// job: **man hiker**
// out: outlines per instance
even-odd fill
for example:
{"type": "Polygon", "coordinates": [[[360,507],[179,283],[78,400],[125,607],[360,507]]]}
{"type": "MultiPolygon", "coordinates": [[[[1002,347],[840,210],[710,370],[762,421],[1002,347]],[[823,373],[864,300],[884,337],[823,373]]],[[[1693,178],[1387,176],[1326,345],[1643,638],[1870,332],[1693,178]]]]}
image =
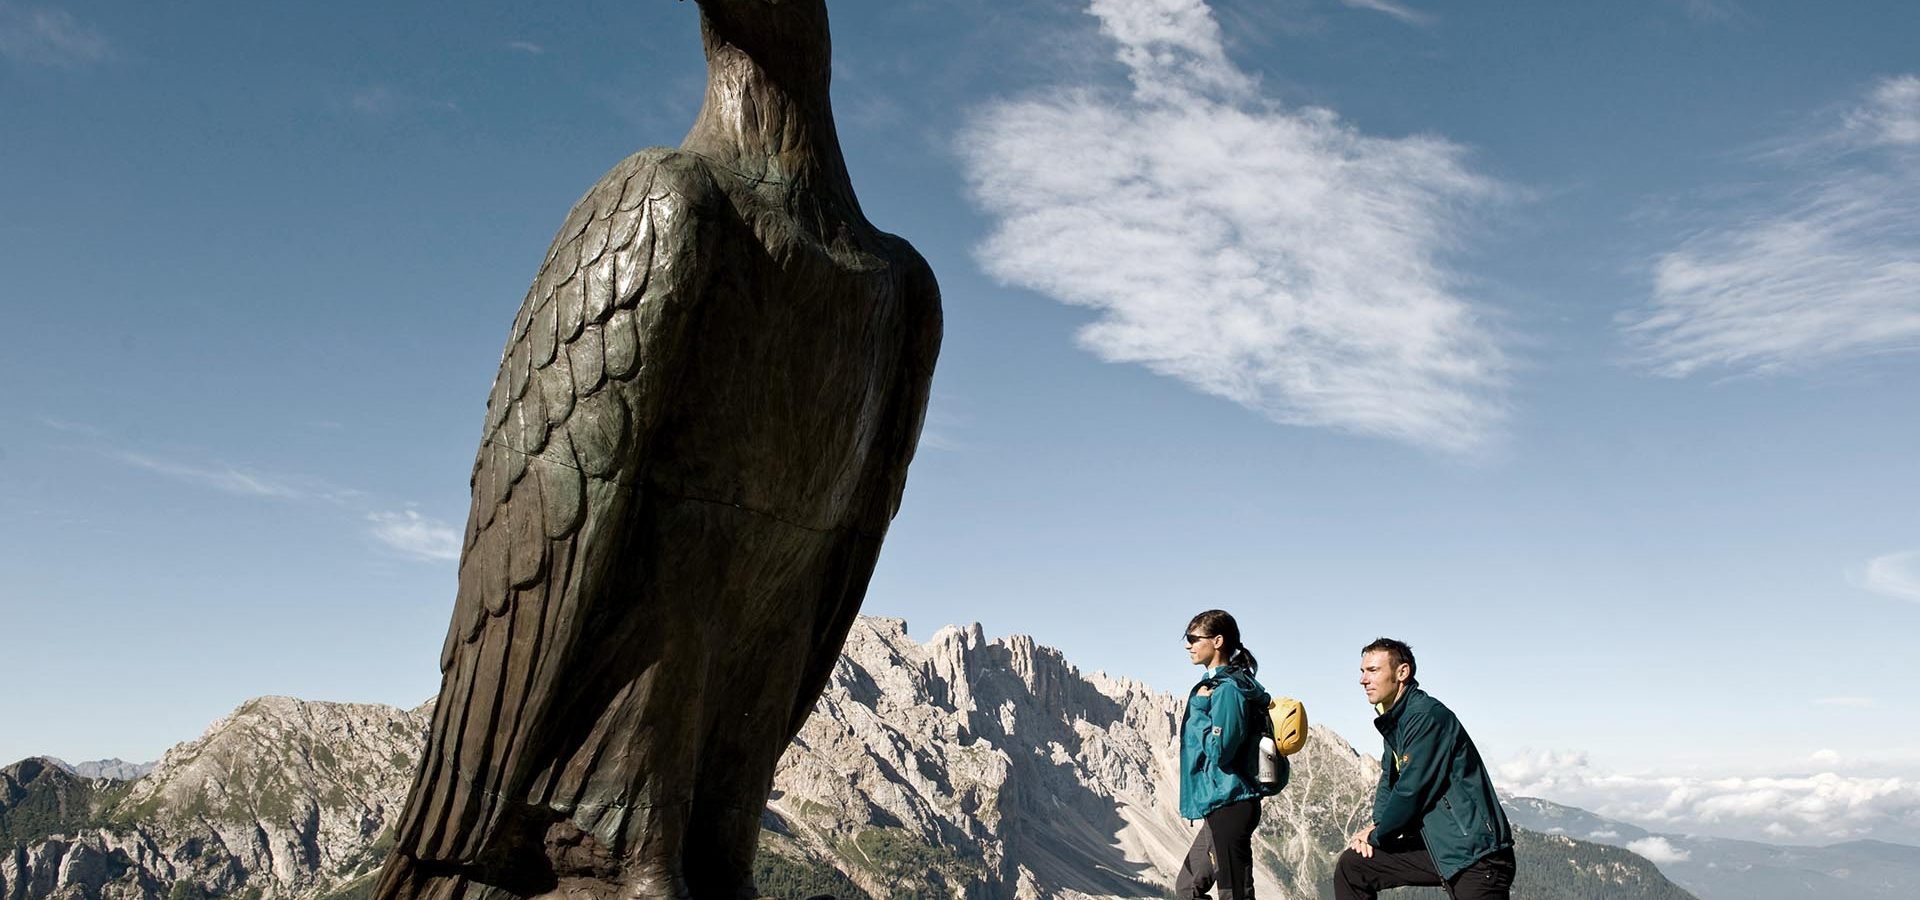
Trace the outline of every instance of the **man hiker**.
{"type": "Polygon", "coordinates": [[[1508,900],[1515,872],[1512,830],[1498,801],[1489,774],[1469,735],[1448,708],[1418,687],[1414,656],[1406,642],[1381,637],[1362,649],[1360,684],[1376,712],[1375,727],[1382,734],[1385,747],[1371,824],[1352,836],[1334,871],[1335,900],[1373,900],[1381,890],[1403,886],[1443,886],[1454,900],[1508,900]]]}

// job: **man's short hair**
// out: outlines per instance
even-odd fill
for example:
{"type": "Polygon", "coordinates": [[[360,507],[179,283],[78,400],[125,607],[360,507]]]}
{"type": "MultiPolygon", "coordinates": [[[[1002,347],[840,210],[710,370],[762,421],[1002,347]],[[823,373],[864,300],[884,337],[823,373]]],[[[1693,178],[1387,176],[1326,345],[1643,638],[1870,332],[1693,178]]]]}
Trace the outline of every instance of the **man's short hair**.
{"type": "Polygon", "coordinates": [[[1376,639],[1361,650],[1363,655],[1373,652],[1384,652],[1389,655],[1390,665],[1396,668],[1403,663],[1409,667],[1408,681],[1413,682],[1417,673],[1417,665],[1410,645],[1400,640],[1384,637],[1376,639]]]}

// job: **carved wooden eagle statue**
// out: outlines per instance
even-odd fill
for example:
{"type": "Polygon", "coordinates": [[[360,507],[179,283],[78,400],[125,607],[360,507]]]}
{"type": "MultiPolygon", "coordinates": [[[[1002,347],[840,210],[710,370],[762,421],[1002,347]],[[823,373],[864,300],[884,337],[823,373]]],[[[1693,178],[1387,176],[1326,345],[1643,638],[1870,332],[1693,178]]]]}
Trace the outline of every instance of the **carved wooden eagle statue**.
{"type": "Polygon", "coordinates": [[[615,166],[571,209],[514,321],[491,394],[476,464],[455,609],[441,658],[443,681],[426,748],[375,900],[745,898],[756,894],[750,871],[775,765],[822,689],[860,605],[917,443],[942,328],[937,286],[928,266],[906,241],[874,229],[858,207],[838,144],[829,103],[829,41],[824,0],[700,0],[709,76],[703,110],[680,149],[646,149],[615,166]]]}

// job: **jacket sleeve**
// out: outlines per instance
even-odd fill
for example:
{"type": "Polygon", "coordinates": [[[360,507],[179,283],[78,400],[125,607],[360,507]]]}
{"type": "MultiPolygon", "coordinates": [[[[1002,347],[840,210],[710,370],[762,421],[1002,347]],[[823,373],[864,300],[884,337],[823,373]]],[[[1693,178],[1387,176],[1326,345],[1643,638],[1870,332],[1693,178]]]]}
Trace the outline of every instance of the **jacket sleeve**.
{"type": "Polygon", "coordinates": [[[1240,751],[1245,747],[1252,727],[1246,714],[1245,693],[1229,679],[1214,688],[1210,709],[1213,726],[1205,736],[1205,747],[1208,758],[1222,769],[1228,771],[1237,771],[1244,756],[1240,751]]]}
{"type": "Polygon", "coordinates": [[[1448,762],[1442,754],[1443,734],[1439,724],[1426,715],[1410,715],[1402,718],[1397,731],[1402,762],[1398,766],[1398,775],[1383,792],[1377,793],[1374,814],[1375,829],[1369,839],[1377,847],[1383,836],[1418,827],[1423,815],[1435,803],[1448,762]]]}
{"type": "Polygon", "coordinates": [[[1376,811],[1385,805],[1388,793],[1391,789],[1393,759],[1391,750],[1384,750],[1380,761],[1381,773],[1377,782],[1373,807],[1376,811]]]}

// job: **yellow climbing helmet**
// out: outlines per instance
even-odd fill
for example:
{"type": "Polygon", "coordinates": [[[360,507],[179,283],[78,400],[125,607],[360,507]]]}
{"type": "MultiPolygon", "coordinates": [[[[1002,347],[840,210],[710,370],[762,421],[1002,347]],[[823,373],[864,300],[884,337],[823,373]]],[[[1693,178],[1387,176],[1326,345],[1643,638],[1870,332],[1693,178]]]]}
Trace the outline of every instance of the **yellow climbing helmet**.
{"type": "Polygon", "coordinates": [[[1275,697],[1269,703],[1269,716],[1273,726],[1273,739],[1280,755],[1293,755],[1305,746],[1308,736],[1308,719],[1303,705],[1299,700],[1289,697],[1275,697]]]}

